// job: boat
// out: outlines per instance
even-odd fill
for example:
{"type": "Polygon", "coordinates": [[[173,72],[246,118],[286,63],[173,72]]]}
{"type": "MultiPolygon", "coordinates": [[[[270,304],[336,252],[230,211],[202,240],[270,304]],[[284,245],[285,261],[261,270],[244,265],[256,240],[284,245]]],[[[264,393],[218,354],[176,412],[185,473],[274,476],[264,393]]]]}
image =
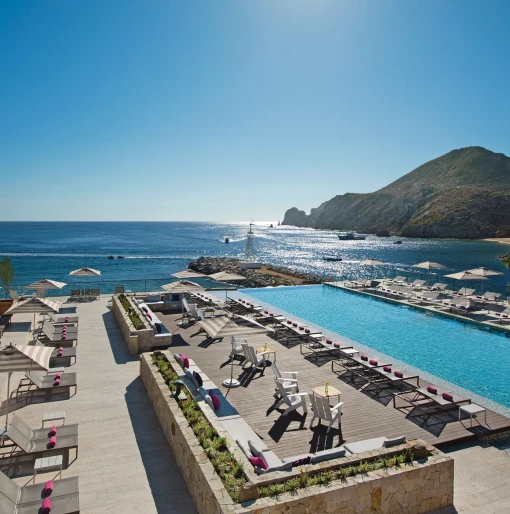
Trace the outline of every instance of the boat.
{"type": "Polygon", "coordinates": [[[325,261],[331,262],[335,262],[342,261],[342,258],[340,257],[328,257],[324,256],[323,259],[325,261]]]}
{"type": "Polygon", "coordinates": [[[353,232],[344,232],[346,233],[337,234],[339,240],[366,240],[365,236],[361,236],[356,234],[353,232]]]}
{"type": "Polygon", "coordinates": [[[402,241],[398,240],[398,241],[393,242],[393,244],[402,244],[402,241]]]}
{"type": "Polygon", "coordinates": [[[117,255],[117,259],[123,259],[126,257],[122,256],[119,255],[118,257],[117,255]]]}
{"type": "Polygon", "coordinates": [[[231,242],[230,241],[228,237],[225,237],[225,238],[224,242],[227,243],[231,242]]]}
{"type": "Polygon", "coordinates": [[[106,258],[108,259],[112,259],[116,258],[112,255],[111,255],[106,258]]]}

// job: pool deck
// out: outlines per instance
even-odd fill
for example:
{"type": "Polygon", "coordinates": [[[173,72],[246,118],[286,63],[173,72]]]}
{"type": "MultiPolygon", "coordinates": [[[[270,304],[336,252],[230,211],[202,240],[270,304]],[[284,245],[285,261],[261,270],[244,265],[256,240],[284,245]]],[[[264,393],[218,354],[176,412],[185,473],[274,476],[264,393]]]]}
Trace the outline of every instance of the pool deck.
{"type": "MultiPolygon", "coordinates": [[[[275,410],[273,371],[268,367],[263,373],[244,371],[237,360],[233,367],[233,375],[241,381],[242,386],[228,391],[228,399],[269,447],[281,458],[336,446],[344,442],[351,442],[383,436],[392,437],[404,435],[409,439],[421,438],[439,447],[476,439],[481,436],[510,429],[510,419],[487,409],[487,426],[480,426],[475,419],[471,429],[468,420],[458,421],[458,411],[425,417],[409,416],[393,407],[393,389],[386,389],[378,394],[360,390],[349,381],[345,381],[332,372],[330,359],[309,357],[301,355],[299,345],[285,346],[263,335],[248,338],[254,347],[262,347],[267,340],[269,347],[276,351],[277,362],[281,371],[298,371],[300,392],[311,392],[314,387],[325,385],[325,380],[342,392],[340,401],[344,402],[341,431],[333,427],[328,435],[323,425],[309,430],[311,414],[304,416],[296,412],[283,417],[282,410],[275,410]]],[[[158,317],[175,334],[171,352],[182,353],[193,359],[212,381],[220,387],[223,380],[230,377],[228,358],[231,346],[228,337],[224,341],[208,344],[196,325],[183,330],[176,325],[181,315],[158,313],[158,317]]],[[[430,385],[426,380],[420,380],[420,387],[430,385]]]]}
{"type": "MultiPolygon", "coordinates": [[[[337,282],[325,282],[324,285],[340,289],[357,294],[374,298],[394,304],[403,305],[450,319],[454,319],[460,322],[474,325],[483,330],[498,332],[510,337],[510,320],[508,321],[509,325],[504,325],[501,321],[491,320],[487,320],[484,311],[478,311],[474,314],[460,315],[454,313],[449,310],[448,306],[443,305],[442,307],[438,308],[431,304],[411,302],[402,298],[389,297],[373,288],[359,288],[347,287],[343,281],[337,282]]],[[[470,298],[459,297],[459,300],[470,298]]],[[[383,279],[373,279],[382,282],[383,279]]]]}

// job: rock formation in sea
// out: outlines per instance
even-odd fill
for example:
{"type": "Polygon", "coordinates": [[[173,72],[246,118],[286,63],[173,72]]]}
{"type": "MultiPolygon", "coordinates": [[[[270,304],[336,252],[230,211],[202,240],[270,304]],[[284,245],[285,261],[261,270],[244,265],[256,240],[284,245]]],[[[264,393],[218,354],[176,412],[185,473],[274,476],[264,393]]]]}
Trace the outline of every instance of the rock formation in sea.
{"type": "Polygon", "coordinates": [[[388,233],[410,237],[467,238],[505,237],[510,235],[510,158],[500,153],[495,153],[481,147],[468,147],[452,151],[419,167],[378,191],[366,194],[349,193],[338,195],[315,208],[308,215],[294,206],[285,213],[283,224],[320,229],[355,230],[365,233],[388,233]]]}

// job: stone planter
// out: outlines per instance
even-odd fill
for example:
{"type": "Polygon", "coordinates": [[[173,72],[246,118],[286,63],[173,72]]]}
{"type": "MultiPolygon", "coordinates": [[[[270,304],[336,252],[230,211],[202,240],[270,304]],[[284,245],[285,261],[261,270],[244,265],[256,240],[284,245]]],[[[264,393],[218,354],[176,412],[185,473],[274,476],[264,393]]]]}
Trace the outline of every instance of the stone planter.
{"type": "MultiPolygon", "coordinates": [[[[234,504],[203,450],[156,367],[152,365],[151,354],[143,354],[140,358],[140,375],[167,439],[199,514],[280,514],[284,512],[300,514],[327,513],[340,514],[366,514],[381,513],[404,514],[422,514],[438,508],[453,505],[454,460],[421,440],[407,443],[401,447],[423,446],[427,451],[427,457],[394,468],[382,469],[335,481],[326,486],[316,485],[271,497],[259,498],[259,488],[296,477],[304,467],[297,467],[290,472],[276,472],[258,476],[253,473],[243,454],[231,444],[230,438],[215,415],[211,412],[215,419],[209,419],[207,407],[203,413],[221,435],[226,437],[230,448],[239,462],[243,463],[246,476],[249,480],[240,495],[242,503],[234,504]]],[[[353,463],[379,455],[395,453],[395,449],[387,448],[305,467],[306,472],[325,471],[332,466],[353,463]]],[[[169,352],[164,352],[172,366],[176,364],[169,352]]]]}

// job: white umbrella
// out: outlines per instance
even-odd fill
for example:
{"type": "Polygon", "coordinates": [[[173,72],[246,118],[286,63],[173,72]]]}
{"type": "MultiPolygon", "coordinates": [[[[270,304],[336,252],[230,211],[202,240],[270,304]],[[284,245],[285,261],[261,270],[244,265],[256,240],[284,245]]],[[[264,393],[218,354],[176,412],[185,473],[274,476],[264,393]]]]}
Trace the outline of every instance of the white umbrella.
{"type": "Polygon", "coordinates": [[[474,269],[468,270],[468,272],[476,275],[485,277],[492,276],[501,275],[504,273],[500,272],[491,270],[485,267],[480,267],[474,269]]]}
{"type": "Polygon", "coordinates": [[[0,349],[0,372],[4,372],[8,373],[7,403],[6,424],[5,428],[7,429],[8,424],[10,393],[10,380],[13,372],[25,372],[29,370],[48,370],[50,358],[54,348],[41,346],[17,346],[12,344],[0,349]]]}
{"type": "Polygon", "coordinates": [[[463,272],[452,273],[454,274],[445,275],[446,278],[451,278],[457,280],[465,280],[463,281],[472,280],[488,280],[488,279],[480,275],[476,275],[467,271],[461,271],[463,272]]]}
{"type": "Polygon", "coordinates": [[[72,276],[83,276],[84,278],[84,290],[85,288],[85,281],[87,276],[99,276],[101,275],[101,271],[86,267],[84,267],[70,272],[69,275],[72,276]]]}
{"type": "MultiPolygon", "coordinates": [[[[43,279],[29,285],[24,288],[27,289],[33,289],[40,290],[44,293],[45,290],[50,289],[61,289],[67,285],[66,283],[56,281],[49,279],[43,279]]],[[[44,294],[39,295],[44,297],[44,294]]]]}
{"type": "Polygon", "coordinates": [[[360,261],[359,264],[364,265],[374,265],[372,266],[378,265],[382,265],[387,264],[381,261],[373,259],[367,259],[360,261]]]}
{"type": "MultiPolygon", "coordinates": [[[[249,318],[242,316],[234,316],[230,317],[224,316],[209,318],[197,322],[206,332],[211,339],[221,339],[225,337],[248,337],[259,334],[264,334],[273,330],[264,326],[249,318]]],[[[233,356],[231,359],[231,375],[230,379],[226,379],[221,383],[226,387],[237,387],[241,384],[238,380],[233,378],[233,356]]]]}
{"type": "Polygon", "coordinates": [[[171,275],[173,276],[180,279],[200,278],[204,278],[208,276],[204,274],[199,272],[196,272],[192,270],[187,269],[173,274],[171,275]]]}
{"type": "Polygon", "coordinates": [[[203,287],[196,283],[185,280],[180,280],[182,281],[177,281],[166,284],[161,286],[165,291],[173,293],[182,293],[186,292],[193,291],[203,290],[203,287]]]}
{"type": "Polygon", "coordinates": [[[243,281],[247,278],[241,275],[225,271],[222,272],[218,272],[210,275],[207,277],[217,281],[225,282],[227,284],[226,291],[226,301],[228,297],[228,281],[243,281]]]}
{"type": "Polygon", "coordinates": [[[28,299],[16,302],[6,311],[6,314],[33,313],[34,315],[34,331],[35,329],[35,313],[48,313],[52,312],[55,313],[60,311],[61,303],[50,300],[46,298],[41,298],[33,297],[28,299]]]}
{"type": "Polygon", "coordinates": [[[417,264],[414,264],[413,267],[415,267],[429,270],[434,269],[440,269],[445,268],[447,267],[443,265],[435,262],[427,261],[422,262],[417,264]]]}

